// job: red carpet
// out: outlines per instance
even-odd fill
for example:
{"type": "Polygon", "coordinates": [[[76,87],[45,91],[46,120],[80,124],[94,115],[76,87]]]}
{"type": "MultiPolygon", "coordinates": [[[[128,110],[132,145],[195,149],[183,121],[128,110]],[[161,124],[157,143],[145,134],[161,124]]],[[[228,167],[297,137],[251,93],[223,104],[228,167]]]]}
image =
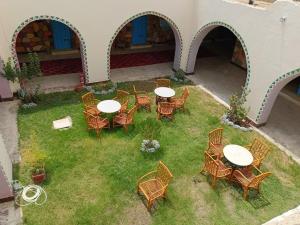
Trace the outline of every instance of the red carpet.
{"type": "MultiPolygon", "coordinates": [[[[169,62],[173,61],[174,57],[174,51],[163,51],[159,52],[136,53],[116,55],[111,55],[111,69],[132,67],[139,66],[149,65],[161,63],[169,62]]],[[[82,72],[82,68],[81,59],[61,59],[63,60],[41,61],[41,69],[44,75],[66,74],[71,73],[77,73],[82,72]]],[[[197,57],[209,57],[214,55],[206,49],[202,48],[197,57]]]]}
{"type": "Polygon", "coordinates": [[[41,69],[43,74],[47,76],[50,75],[64,74],[73,73],[77,73],[82,72],[82,68],[81,59],[62,59],[62,60],[42,61],[41,62],[41,69]]]}
{"type": "Polygon", "coordinates": [[[111,55],[111,69],[122,68],[140,66],[149,65],[167,62],[173,61],[174,55],[174,51],[160,51],[162,52],[157,52],[137,53],[126,54],[116,55],[111,55]]]}

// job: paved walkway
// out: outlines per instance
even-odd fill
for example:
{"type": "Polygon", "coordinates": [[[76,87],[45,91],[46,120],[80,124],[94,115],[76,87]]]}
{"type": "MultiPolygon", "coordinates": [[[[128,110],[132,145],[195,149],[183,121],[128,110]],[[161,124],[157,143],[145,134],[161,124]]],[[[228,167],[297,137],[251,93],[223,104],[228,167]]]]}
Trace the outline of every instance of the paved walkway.
{"type": "Polygon", "coordinates": [[[127,68],[113,69],[112,68],[110,77],[113,82],[123,82],[128,81],[143,80],[147,80],[160,77],[169,76],[173,74],[172,67],[172,63],[159,63],[161,64],[156,64],[144,66],[133,67],[127,68]]]}
{"type": "Polygon", "coordinates": [[[28,82],[28,87],[30,87],[34,89],[39,85],[40,86],[40,90],[44,92],[44,93],[57,92],[73,90],[79,83],[80,85],[80,78],[78,73],[73,73],[71,74],[67,74],[55,75],[39,77],[33,78],[32,81],[28,82]]]}
{"type": "Polygon", "coordinates": [[[300,204],[298,207],[282,214],[283,215],[278,216],[267,222],[262,225],[300,225],[300,204]]]}
{"type": "MultiPolygon", "coordinates": [[[[17,113],[19,101],[11,101],[7,102],[0,102],[0,133],[2,134],[6,148],[13,163],[20,162],[20,157],[18,147],[18,138],[17,117],[17,113]]],[[[21,218],[21,212],[20,208],[15,208],[14,202],[0,203],[0,225],[15,225],[20,224],[21,218]]]]}
{"type": "Polygon", "coordinates": [[[0,102],[0,131],[2,134],[4,141],[4,143],[11,159],[14,162],[19,162],[20,158],[18,148],[18,138],[17,117],[17,113],[19,101],[9,101],[7,102],[0,102]]]}
{"type": "Polygon", "coordinates": [[[195,75],[189,75],[188,78],[193,81],[196,85],[199,84],[210,91],[215,95],[219,97],[219,98],[227,103],[229,102],[229,97],[234,93],[241,91],[241,87],[245,84],[246,78],[246,71],[230,63],[218,58],[214,57],[207,58],[201,58],[197,60],[195,68],[195,75]]]}
{"type": "Polygon", "coordinates": [[[20,208],[15,208],[15,205],[13,201],[11,202],[1,203],[0,206],[0,225],[21,225],[22,223],[21,217],[22,217],[20,208]]]}
{"type": "Polygon", "coordinates": [[[274,105],[269,118],[266,125],[260,128],[260,129],[289,150],[299,158],[300,158],[300,115],[300,105],[291,100],[291,99],[286,97],[286,95],[280,94],[277,99],[274,105]]]}

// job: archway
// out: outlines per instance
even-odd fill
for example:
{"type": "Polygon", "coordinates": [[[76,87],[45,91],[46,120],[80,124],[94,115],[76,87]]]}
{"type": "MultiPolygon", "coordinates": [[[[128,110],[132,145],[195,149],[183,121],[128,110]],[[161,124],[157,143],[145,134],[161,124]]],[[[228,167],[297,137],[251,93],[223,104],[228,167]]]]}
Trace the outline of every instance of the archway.
{"type": "Polygon", "coordinates": [[[231,95],[242,91],[242,86],[247,87],[249,82],[250,72],[250,62],[246,46],[241,36],[230,26],[221,22],[214,22],[206,25],[198,31],[193,40],[190,47],[186,69],[187,73],[194,74],[190,77],[194,82],[203,86],[227,103],[231,95]]]}
{"type": "Polygon", "coordinates": [[[275,140],[282,145],[286,147],[291,151],[297,156],[300,157],[300,153],[299,149],[300,143],[300,116],[300,75],[299,70],[295,70],[281,76],[271,83],[268,89],[257,117],[256,122],[260,124],[265,124],[260,128],[275,140]]]}
{"type": "MultiPolygon", "coordinates": [[[[173,64],[166,68],[170,74],[174,68],[176,70],[180,68],[180,63],[182,51],[182,40],[180,32],[175,23],[169,18],[157,12],[148,11],[146,12],[140,13],[126,20],[115,32],[109,44],[107,55],[107,71],[108,79],[111,79],[111,69],[115,69],[114,72],[121,68],[125,68],[136,67],[136,69],[150,71],[144,66],[168,63],[173,61],[173,64]]],[[[127,77],[121,77],[116,74],[115,77],[124,81],[130,78],[130,69],[128,69],[127,77]]],[[[163,72],[160,74],[156,75],[168,75],[163,72]]],[[[151,75],[147,76],[144,78],[152,78],[151,75]]],[[[133,79],[138,79],[140,78],[134,77],[133,79]]]]}
{"type": "Polygon", "coordinates": [[[41,69],[43,74],[42,78],[38,78],[41,83],[42,89],[52,89],[61,88],[67,86],[66,88],[72,88],[80,83],[80,75],[81,73],[85,83],[89,83],[86,50],[84,39],[80,33],[72,24],[65,20],[57,17],[41,15],[29,18],[20,25],[13,34],[11,49],[14,62],[18,68],[23,63],[29,62],[26,56],[30,51],[36,53],[39,57],[41,64],[41,69]]]}

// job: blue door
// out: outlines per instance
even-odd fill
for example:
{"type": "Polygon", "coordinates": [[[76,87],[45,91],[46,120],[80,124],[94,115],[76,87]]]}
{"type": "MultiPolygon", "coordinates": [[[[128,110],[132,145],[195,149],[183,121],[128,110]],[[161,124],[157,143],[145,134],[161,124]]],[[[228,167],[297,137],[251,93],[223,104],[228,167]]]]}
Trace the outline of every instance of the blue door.
{"type": "Polygon", "coordinates": [[[53,35],[54,47],[56,49],[70,49],[71,47],[71,31],[69,27],[62,23],[57,21],[51,21],[51,26],[53,35]]]}
{"type": "Polygon", "coordinates": [[[142,16],[132,21],[132,45],[139,45],[146,44],[147,40],[147,21],[148,17],[146,16],[142,16]]]}

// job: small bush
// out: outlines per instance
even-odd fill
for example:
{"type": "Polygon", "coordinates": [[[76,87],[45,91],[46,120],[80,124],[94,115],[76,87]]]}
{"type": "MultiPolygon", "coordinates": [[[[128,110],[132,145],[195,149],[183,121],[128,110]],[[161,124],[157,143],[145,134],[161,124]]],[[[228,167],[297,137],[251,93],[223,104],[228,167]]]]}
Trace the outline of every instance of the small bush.
{"type": "Polygon", "coordinates": [[[230,104],[229,102],[230,107],[227,111],[226,113],[229,120],[235,124],[242,126],[244,124],[248,114],[249,110],[249,108],[246,108],[244,105],[246,101],[246,99],[247,95],[251,92],[248,90],[246,90],[243,86],[242,90],[242,94],[234,94],[229,98],[230,104]]]}

